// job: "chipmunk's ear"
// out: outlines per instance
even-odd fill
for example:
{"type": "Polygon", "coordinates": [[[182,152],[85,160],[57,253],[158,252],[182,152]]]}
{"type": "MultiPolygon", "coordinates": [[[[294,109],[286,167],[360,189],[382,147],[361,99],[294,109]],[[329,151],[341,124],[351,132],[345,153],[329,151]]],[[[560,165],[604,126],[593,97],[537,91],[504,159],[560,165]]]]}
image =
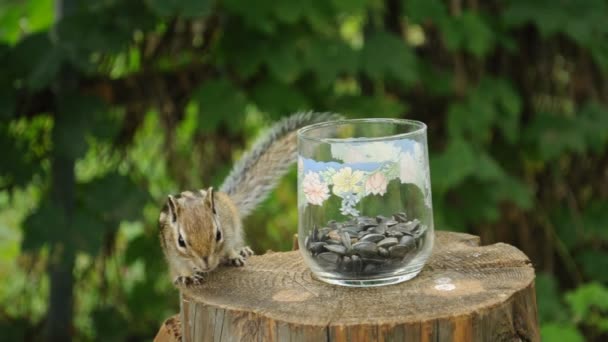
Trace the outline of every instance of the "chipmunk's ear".
{"type": "Polygon", "coordinates": [[[177,220],[177,208],[178,208],[176,199],[171,195],[168,195],[167,205],[168,209],[168,213],[167,214],[172,223],[175,223],[177,220]]]}
{"type": "Polygon", "coordinates": [[[212,187],[207,189],[205,200],[205,206],[212,211],[215,230],[215,238],[218,243],[222,241],[223,237],[222,229],[218,220],[217,219],[217,213],[215,205],[215,195],[214,191],[212,187]]]}
{"type": "Polygon", "coordinates": [[[215,202],[214,195],[215,197],[213,187],[209,187],[207,190],[205,200],[205,205],[210,209],[211,209],[213,214],[216,214],[215,202]]]}

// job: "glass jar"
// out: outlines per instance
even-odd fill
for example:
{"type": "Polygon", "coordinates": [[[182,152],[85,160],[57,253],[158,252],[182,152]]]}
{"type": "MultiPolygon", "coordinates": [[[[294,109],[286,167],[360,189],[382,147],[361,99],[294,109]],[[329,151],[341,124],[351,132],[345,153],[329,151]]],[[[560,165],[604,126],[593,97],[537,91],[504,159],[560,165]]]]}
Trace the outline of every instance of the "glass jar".
{"type": "Polygon", "coordinates": [[[306,262],[316,277],[328,283],[349,286],[377,286],[397,283],[411,279],[420,272],[431,253],[434,236],[430,178],[427,147],[426,125],[419,121],[391,119],[356,119],[318,123],[298,130],[298,193],[299,227],[298,234],[300,250],[306,262]]]}

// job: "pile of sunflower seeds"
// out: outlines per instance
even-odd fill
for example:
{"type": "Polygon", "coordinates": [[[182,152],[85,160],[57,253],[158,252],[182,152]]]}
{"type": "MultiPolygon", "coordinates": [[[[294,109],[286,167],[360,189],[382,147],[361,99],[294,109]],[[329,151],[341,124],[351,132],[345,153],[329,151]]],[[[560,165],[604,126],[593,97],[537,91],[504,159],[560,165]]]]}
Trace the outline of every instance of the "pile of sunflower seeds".
{"type": "Polygon", "coordinates": [[[325,227],[319,228],[315,226],[311,232],[305,239],[305,246],[310,254],[325,271],[339,271],[343,273],[358,275],[370,275],[402,265],[414,257],[421,246],[426,235],[426,228],[418,219],[408,220],[405,213],[401,212],[389,217],[382,216],[372,217],[360,216],[344,222],[329,221],[325,227]]]}

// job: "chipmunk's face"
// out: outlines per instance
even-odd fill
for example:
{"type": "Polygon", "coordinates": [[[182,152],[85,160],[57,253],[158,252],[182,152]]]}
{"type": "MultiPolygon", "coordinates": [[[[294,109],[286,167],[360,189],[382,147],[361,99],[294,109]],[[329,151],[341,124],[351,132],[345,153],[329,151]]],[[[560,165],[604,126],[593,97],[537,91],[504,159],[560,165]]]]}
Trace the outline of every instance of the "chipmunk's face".
{"type": "Polygon", "coordinates": [[[179,273],[209,272],[218,266],[220,261],[219,255],[224,239],[215,208],[213,189],[209,188],[208,190],[195,193],[186,192],[174,197],[170,195],[160,215],[159,223],[163,232],[162,240],[169,262],[172,263],[171,267],[177,268],[179,273]]]}

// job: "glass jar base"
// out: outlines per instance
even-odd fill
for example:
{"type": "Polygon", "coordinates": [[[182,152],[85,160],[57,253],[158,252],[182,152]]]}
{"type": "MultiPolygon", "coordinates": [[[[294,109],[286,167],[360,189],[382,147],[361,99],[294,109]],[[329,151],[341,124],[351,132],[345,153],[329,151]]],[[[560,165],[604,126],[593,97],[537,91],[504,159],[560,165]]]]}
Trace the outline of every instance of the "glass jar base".
{"type": "Polygon", "coordinates": [[[314,278],[333,285],[337,285],[349,287],[373,287],[391,285],[396,284],[407,281],[412,279],[418,275],[422,269],[422,267],[411,271],[404,274],[389,276],[381,278],[365,279],[342,279],[327,277],[313,273],[314,278]]]}

